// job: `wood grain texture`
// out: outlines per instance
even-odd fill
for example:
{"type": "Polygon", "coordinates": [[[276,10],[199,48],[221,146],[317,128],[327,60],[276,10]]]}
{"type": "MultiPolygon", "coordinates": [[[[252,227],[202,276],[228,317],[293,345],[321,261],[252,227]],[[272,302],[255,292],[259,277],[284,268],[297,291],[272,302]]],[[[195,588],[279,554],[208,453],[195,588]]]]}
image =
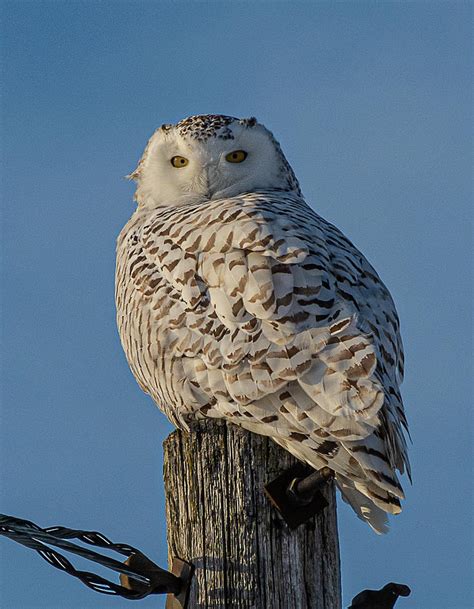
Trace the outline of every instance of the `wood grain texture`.
{"type": "Polygon", "coordinates": [[[191,590],[189,609],[341,609],[339,556],[334,486],[330,484],[324,491],[329,505],[323,512],[295,530],[290,530],[270,504],[263,491],[264,484],[295,463],[295,459],[268,438],[256,435],[220,421],[204,421],[195,424],[191,433],[175,431],[164,441],[164,467],[169,557],[177,556],[195,565],[196,569],[191,590]]]}

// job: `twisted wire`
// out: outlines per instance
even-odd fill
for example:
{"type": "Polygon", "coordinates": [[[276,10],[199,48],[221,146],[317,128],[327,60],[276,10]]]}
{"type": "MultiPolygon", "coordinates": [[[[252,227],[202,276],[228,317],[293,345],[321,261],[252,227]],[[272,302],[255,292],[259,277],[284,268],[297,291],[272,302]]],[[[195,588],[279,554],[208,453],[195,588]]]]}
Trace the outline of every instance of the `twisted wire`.
{"type": "Polygon", "coordinates": [[[113,542],[99,532],[73,529],[61,526],[42,528],[30,521],[6,515],[0,514],[0,534],[5,536],[18,543],[35,550],[41,557],[54,567],[61,570],[78,579],[87,586],[95,591],[103,594],[116,595],[132,600],[138,600],[150,594],[171,593],[176,594],[181,590],[182,582],[178,577],[154,564],[152,571],[141,570],[89,549],[69,542],[68,539],[77,539],[87,544],[115,551],[127,557],[136,556],[150,562],[145,555],[135,548],[127,544],[113,542]],[[131,589],[115,583],[104,578],[97,574],[75,568],[70,561],[57,551],[48,546],[53,545],[109,568],[114,571],[124,574],[141,584],[138,589],[131,589]]]}

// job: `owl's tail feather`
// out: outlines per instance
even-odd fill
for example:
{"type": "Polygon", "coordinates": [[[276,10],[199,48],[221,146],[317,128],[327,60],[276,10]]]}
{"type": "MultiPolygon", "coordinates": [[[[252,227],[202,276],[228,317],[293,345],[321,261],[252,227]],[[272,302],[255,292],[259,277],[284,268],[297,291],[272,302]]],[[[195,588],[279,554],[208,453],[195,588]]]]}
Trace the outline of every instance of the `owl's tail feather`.
{"type": "Polygon", "coordinates": [[[352,481],[337,473],[336,478],[337,484],[341,492],[343,500],[348,503],[360,519],[365,522],[378,534],[383,534],[388,532],[389,526],[386,510],[379,507],[370,499],[367,496],[356,489],[352,481]]]}
{"type": "MultiPolygon", "coordinates": [[[[367,470],[351,455],[360,453],[353,447],[346,447],[342,444],[337,448],[335,442],[328,442],[312,446],[313,442],[309,436],[304,442],[296,442],[289,438],[274,434],[275,430],[271,425],[265,425],[256,420],[238,422],[241,426],[253,432],[263,435],[269,435],[272,439],[299,459],[317,470],[327,466],[334,471],[337,485],[345,502],[351,506],[359,518],[368,524],[376,533],[384,533],[388,531],[387,513],[398,514],[401,510],[400,500],[403,496],[403,492],[397,482],[392,480],[394,473],[388,466],[379,460],[373,463],[368,458],[362,461],[367,470]],[[337,449],[334,454],[328,454],[323,448],[325,443],[330,449],[333,444],[337,449]],[[377,472],[376,468],[383,466],[381,472],[377,472]]],[[[373,449],[372,453],[378,454],[373,449]]]]}
{"type": "Polygon", "coordinates": [[[337,485],[341,492],[344,501],[350,505],[358,516],[378,533],[384,533],[388,531],[387,513],[396,514],[400,513],[401,509],[400,498],[404,496],[399,487],[390,484],[381,484],[368,477],[367,472],[363,470],[359,464],[353,460],[353,465],[351,466],[351,454],[341,446],[336,455],[329,459],[324,459],[308,446],[302,443],[296,444],[280,437],[272,436],[275,441],[297,457],[317,470],[327,466],[334,471],[337,485]]]}

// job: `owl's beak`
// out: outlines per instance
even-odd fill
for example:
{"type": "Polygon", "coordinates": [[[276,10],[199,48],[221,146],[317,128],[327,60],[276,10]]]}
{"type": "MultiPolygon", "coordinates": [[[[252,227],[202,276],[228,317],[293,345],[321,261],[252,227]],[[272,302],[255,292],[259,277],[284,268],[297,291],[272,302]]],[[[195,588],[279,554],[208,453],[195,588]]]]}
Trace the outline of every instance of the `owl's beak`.
{"type": "Polygon", "coordinates": [[[213,190],[211,186],[212,162],[208,162],[204,164],[203,171],[203,190],[205,190],[206,197],[209,199],[212,199],[213,190]]]}
{"type": "Polygon", "coordinates": [[[222,185],[221,178],[219,173],[218,162],[217,160],[208,160],[203,166],[203,179],[204,181],[208,199],[211,200],[222,198],[222,185]]]}

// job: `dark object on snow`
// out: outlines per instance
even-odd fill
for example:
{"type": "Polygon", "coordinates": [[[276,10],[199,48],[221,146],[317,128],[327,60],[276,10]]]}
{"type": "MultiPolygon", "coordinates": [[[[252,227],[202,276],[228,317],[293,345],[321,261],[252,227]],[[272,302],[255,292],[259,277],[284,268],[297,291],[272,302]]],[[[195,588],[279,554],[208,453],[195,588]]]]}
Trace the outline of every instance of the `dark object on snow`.
{"type": "Polygon", "coordinates": [[[347,609],[393,609],[394,606],[399,596],[409,596],[411,592],[410,588],[408,586],[391,582],[386,585],[380,590],[364,590],[353,598],[351,606],[347,609]]]}

